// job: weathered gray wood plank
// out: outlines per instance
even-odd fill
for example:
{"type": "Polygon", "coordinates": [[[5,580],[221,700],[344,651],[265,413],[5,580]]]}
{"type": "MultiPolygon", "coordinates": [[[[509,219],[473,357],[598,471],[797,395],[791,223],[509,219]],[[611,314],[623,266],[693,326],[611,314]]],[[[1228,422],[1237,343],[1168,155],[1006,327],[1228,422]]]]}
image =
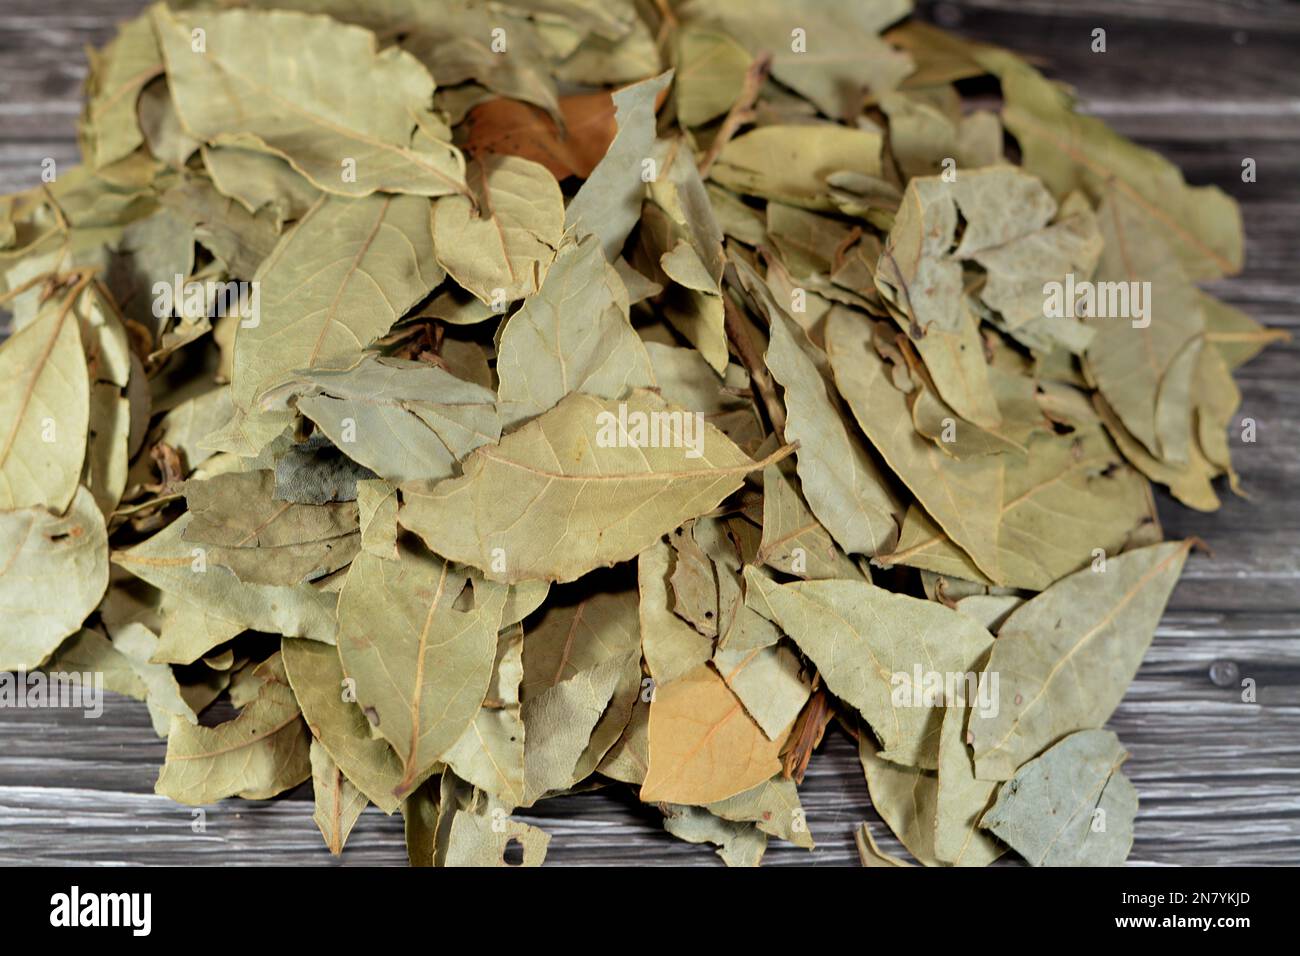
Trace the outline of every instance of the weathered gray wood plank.
{"type": "MultiPolygon", "coordinates": [[[[1111,723],[1133,754],[1126,768],[1142,799],[1132,862],[1141,864],[1300,863],[1300,494],[1300,344],[1273,347],[1240,372],[1244,415],[1258,421],[1257,443],[1232,442],[1237,464],[1253,501],[1228,498],[1219,513],[1198,515],[1161,496],[1161,515],[1169,536],[1198,534],[1214,548],[1213,556],[1193,555],[1137,678],[1111,723]],[[1242,703],[1240,687],[1217,687],[1208,676],[1214,661],[1231,661],[1257,684],[1257,703],[1242,703]]],[[[1002,43],[1053,64],[1053,74],[1075,85],[1084,107],[1179,163],[1190,182],[1218,184],[1241,201],[1247,232],[1247,267],[1241,276],[1215,284],[1213,291],[1267,323],[1300,331],[1300,181],[1300,74],[1293,68],[1300,41],[1300,5],[1255,0],[972,0],[918,4],[928,17],[976,37],[1002,43]],[[1240,160],[1248,155],[1258,162],[1259,182],[1241,183],[1240,160]],[[1108,53],[1090,53],[1091,29],[1107,29],[1108,53]]],[[[271,802],[228,801],[207,810],[205,832],[194,833],[192,812],[150,792],[166,747],[154,736],[142,705],[115,698],[95,722],[71,712],[0,710],[0,863],[331,864],[312,822],[306,787],[271,802]]],[[[42,158],[76,162],[73,129],[84,72],[83,45],[109,39],[115,23],[144,6],[142,0],[7,0],[0,14],[0,192],[34,185],[42,158]]],[[[623,787],[549,801],[520,817],[553,833],[550,862],[640,865],[717,862],[707,848],[683,845],[662,832],[654,810],[640,806],[623,787]]],[[[818,849],[811,854],[774,842],[766,859],[773,864],[854,862],[852,828],[865,819],[886,848],[898,846],[872,812],[852,743],[834,728],[810,768],[802,794],[818,849]]],[[[342,859],[350,863],[402,863],[402,821],[369,809],[358,824],[342,859]]]]}

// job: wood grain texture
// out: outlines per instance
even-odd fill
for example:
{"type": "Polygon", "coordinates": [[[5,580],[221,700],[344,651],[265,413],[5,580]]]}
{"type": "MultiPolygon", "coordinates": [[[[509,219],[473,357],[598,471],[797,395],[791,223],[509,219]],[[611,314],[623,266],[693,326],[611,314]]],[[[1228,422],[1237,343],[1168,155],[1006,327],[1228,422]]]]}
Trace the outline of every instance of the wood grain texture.
{"type": "MultiPolygon", "coordinates": [[[[1161,495],[1160,510],[1168,536],[1199,535],[1214,553],[1192,555],[1142,669],[1110,724],[1133,754],[1126,768],[1142,799],[1131,862],[1138,864],[1300,864],[1300,403],[1300,344],[1274,346],[1239,372],[1244,416],[1256,419],[1259,440],[1243,445],[1234,426],[1232,452],[1252,500],[1229,498],[1215,515],[1193,513],[1161,495]],[[1208,676],[1215,661],[1230,661],[1258,686],[1256,703],[1242,703],[1240,687],[1217,687],[1208,676]]],[[[973,0],[919,5],[923,16],[948,27],[1028,53],[1078,90],[1083,107],[1180,164],[1191,183],[1216,183],[1241,201],[1247,232],[1247,265],[1241,276],[1214,284],[1212,291],[1264,322],[1300,333],[1300,181],[1300,73],[1293,67],[1300,42],[1300,4],[1250,0],[973,0]],[[1091,30],[1107,29],[1107,53],[1090,52],[1091,30]],[[1257,160],[1258,182],[1240,182],[1243,157],[1257,160]]],[[[0,864],[334,864],[312,822],[308,788],[266,802],[227,801],[206,810],[201,833],[191,810],[151,793],[166,746],[153,734],[143,705],[113,697],[99,720],[84,720],[77,712],[0,710],[0,864]]],[[[75,163],[73,130],[85,68],[83,45],[109,39],[115,23],[143,7],[139,0],[6,0],[0,15],[0,194],[35,184],[43,157],[75,163]]],[[[548,864],[717,864],[709,849],[680,843],[663,832],[654,809],[640,806],[623,787],[547,801],[521,818],[552,833],[548,864]]],[[[871,810],[853,746],[844,733],[832,728],[800,791],[818,848],[810,853],[773,841],[767,864],[856,863],[851,830],[864,819],[887,849],[899,847],[871,810]]],[[[402,822],[369,808],[357,823],[341,861],[350,864],[403,863],[402,822]]]]}

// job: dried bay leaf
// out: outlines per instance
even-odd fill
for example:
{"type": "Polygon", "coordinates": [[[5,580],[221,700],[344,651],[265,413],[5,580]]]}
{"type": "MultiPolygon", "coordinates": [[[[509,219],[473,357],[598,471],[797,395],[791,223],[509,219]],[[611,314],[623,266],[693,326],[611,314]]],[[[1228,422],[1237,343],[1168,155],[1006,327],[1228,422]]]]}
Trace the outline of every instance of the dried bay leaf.
{"type": "Polygon", "coordinates": [[[936,767],[945,696],[932,701],[928,682],[936,673],[943,685],[947,675],[973,675],[994,638],[972,620],[938,604],[894,593],[864,581],[809,581],[777,585],[752,568],[745,573],[752,590],[749,600],[761,604],[816,665],[826,688],[862,713],[883,744],[881,759],[932,769],[936,767]]]}
{"type": "Polygon", "coordinates": [[[491,679],[497,635],[507,589],[459,572],[435,556],[402,546],[398,560],[390,561],[362,552],[354,559],[339,597],[339,650],[346,673],[356,681],[357,700],[402,761],[404,775],[392,792],[402,797],[416,787],[422,775],[456,743],[482,704],[491,679]],[[460,610],[454,605],[467,586],[472,589],[474,604],[471,610],[460,610]]]}
{"type": "Polygon", "coordinates": [[[972,594],[956,600],[955,609],[975,620],[995,635],[1009,614],[1024,603],[1024,599],[1014,594],[972,594]]]}
{"type": "Polygon", "coordinates": [[[434,264],[428,201],[419,197],[377,196],[361,200],[321,199],[285,235],[254,278],[261,283],[261,315],[255,326],[245,319],[236,335],[233,397],[237,407],[247,411],[261,391],[289,372],[327,365],[353,356],[355,349],[381,336],[403,313],[442,279],[442,271],[434,264]]]}
{"type": "Polygon", "coordinates": [[[185,690],[179,683],[175,672],[169,664],[159,662],[160,639],[142,623],[134,622],[114,630],[112,638],[114,648],[124,656],[147,691],[146,700],[155,733],[164,738],[169,736],[173,720],[178,718],[186,724],[198,725],[196,710],[186,699],[185,690]]]}
{"type": "Polygon", "coordinates": [[[606,258],[613,261],[638,219],[645,182],[642,176],[643,161],[649,156],[654,137],[656,100],[673,77],[670,71],[624,88],[612,94],[618,131],[605,154],[570,202],[566,211],[565,228],[595,235],[606,258]]]}
{"type": "Polygon", "coordinates": [[[872,555],[890,550],[897,538],[897,502],[875,463],[852,438],[813,359],[807,353],[812,344],[799,342],[804,333],[779,310],[769,312],[771,337],[766,358],[773,375],[783,388],[787,416],[785,440],[801,444],[795,458],[805,497],[813,513],[846,552],[872,555]]]}
{"type": "Polygon", "coordinates": [[[990,547],[996,548],[997,516],[987,505],[1000,498],[1003,463],[995,459],[952,460],[914,430],[905,397],[890,384],[885,366],[871,346],[872,327],[846,310],[833,310],[826,324],[827,353],[837,385],[860,426],[878,452],[948,535],[968,552],[985,573],[997,574],[997,560],[990,547]]]}
{"type": "Polygon", "coordinates": [[[215,727],[193,726],[181,719],[174,719],[168,737],[167,758],[156,784],[156,792],[186,805],[201,806],[236,794],[247,799],[267,799],[306,780],[311,774],[309,737],[292,691],[286,682],[264,680],[254,700],[245,706],[238,716],[215,727]]]}
{"type": "Polygon", "coordinates": [[[283,662],[297,701],[314,739],[327,753],[349,782],[384,812],[390,814],[399,807],[400,800],[393,794],[403,776],[402,762],[384,739],[372,736],[371,725],[346,680],[337,648],[311,641],[286,639],[282,643],[283,662]]]}
{"type": "Polygon", "coordinates": [[[1190,392],[1204,322],[1200,295],[1188,280],[1159,233],[1129,207],[1109,197],[1097,213],[1106,247],[1096,274],[1097,282],[1120,283],[1122,290],[1129,290],[1129,311],[1138,308],[1132,297],[1139,294],[1146,301],[1141,315],[1088,318],[1088,325],[1097,331],[1085,354],[1086,365],[1100,392],[1130,432],[1157,458],[1184,465],[1188,459],[1192,415],[1190,392]]]}
{"type": "Polygon", "coordinates": [[[148,692],[146,685],[137,674],[132,661],[125,655],[99,630],[83,628],[66,640],[48,660],[44,668],[48,674],[63,673],[98,673],[103,675],[103,684],[105,689],[139,700],[144,700],[148,692]]]}
{"type": "Polygon", "coordinates": [[[440,793],[441,781],[429,780],[415,790],[401,803],[408,862],[411,867],[430,867],[435,866],[436,844],[440,819],[440,793]]]}
{"type": "Polygon", "coordinates": [[[473,155],[490,154],[518,156],[544,165],[558,180],[573,176],[583,179],[588,177],[607,151],[618,130],[611,93],[600,91],[559,97],[559,109],[564,122],[562,133],[553,118],[537,106],[506,98],[492,99],[474,106],[467,115],[464,125],[466,132],[465,149],[473,155]]]}
{"type": "Polygon", "coordinates": [[[348,781],[323,746],[313,739],[310,745],[310,758],[315,806],[313,818],[321,832],[326,845],[333,855],[339,855],[356,821],[368,803],[364,795],[348,781]]]}
{"type": "MultiPolygon", "coordinates": [[[[1153,481],[1193,508],[1218,507],[1217,477],[1242,494],[1231,452],[1242,398],[1232,372],[1282,334],[1194,287],[1239,270],[1243,243],[1236,202],[1076,112],[1073,95],[1010,52],[908,21],[909,0],[681,0],[376,0],[174,0],[140,14],[90,57],[77,133],[83,164],[0,202],[0,483],[0,665],[103,676],[106,688],[139,699],[169,750],[157,791],[197,805],[236,795],[265,800],[310,779],[325,850],[339,854],[370,804],[403,814],[409,862],[421,866],[539,865],[549,845],[533,819],[581,812],[593,790],[632,798],[682,841],[715,845],[727,865],[758,865],[771,837],[813,848],[798,790],[834,717],[857,739],[871,803],[923,865],[985,865],[1012,847],[1033,864],[1122,863],[1137,804],[1106,722],[1138,668],[1190,546],[1163,542],[1153,481]]],[[[865,827],[854,833],[865,866],[912,865],[881,850],[865,827]]]]}
{"type": "Polygon", "coordinates": [[[730,644],[727,648],[719,650],[713,656],[714,665],[732,691],[743,704],[747,712],[770,739],[777,740],[791,726],[811,694],[810,678],[803,673],[803,664],[785,644],[774,644],[756,648],[732,648],[730,644]]]}
{"type": "Polygon", "coordinates": [[[690,449],[667,447],[603,447],[599,437],[617,429],[621,405],[647,423],[652,415],[680,415],[651,393],[635,392],[622,404],[574,393],[555,407],[501,440],[501,444],[478,449],[463,462],[463,476],[435,484],[406,484],[398,522],[418,534],[435,552],[478,568],[491,579],[512,582],[530,578],[558,581],[571,581],[592,569],[631,558],[680,523],[707,511],[741,485],[745,473],[760,467],[708,423],[700,433],[700,457],[689,457],[690,449]],[[591,501],[590,510],[574,509],[579,502],[591,501]]]}
{"type": "Polygon", "coordinates": [[[610,659],[524,698],[522,711],[527,744],[524,755],[525,789],[525,804],[530,805],[547,792],[566,789],[574,783],[576,765],[586,749],[592,733],[613,696],[626,662],[618,659],[610,659]]]}
{"type": "Polygon", "coordinates": [[[524,677],[523,654],[523,629],[515,624],[498,635],[494,674],[483,705],[464,733],[446,755],[446,761],[459,777],[471,783],[510,806],[525,804],[525,727],[520,710],[520,686],[524,677]]]}
{"type": "Polygon", "coordinates": [[[827,124],[794,126],[763,126],[737,137],[725,145],[710,173],[710,178],[719,185],[732,191],[813,209],[833,210],[828,179],[833,174],[845,171],[872,177],[880,175],[881,136],[875,132],[827,124]]]}
{"type": "Polygon", "coordinates": [[[641,637],[647,669],[657,684],[669,683],[708,661],[713,653],[712,641],[672,612],[669,596],[669,578],[672,561],[672,548],[664,541],[657,541],[641,552],[637,559],[637,568],[640,599],[639,610],[641,637]]]}
{"type": "Polygon", "coordinates": [[[450,821],[445,848],[440,863],[445,866],[470,866],[474,867],[519,865],[529,867],[542,865],[551,837],[545,831],[508,817],[500,819],[495,812],[500,807],[484,807],[485,812],[472,812],[456,809],[449,811],[450,821]],[[517,844],[521,850],[518,865],[507,862],[506,857],[512,850],[511,844],[517,844]]]}
{"type": "Polygon", "coordinates": [[[86,452],[84,483],[94,496],[101,511],[107,516],[111,515],[122,498],[128,478],[128,452],[131,423],[129,401],[114,383],[96,383],[91,388],[89,405],[88,442],[86,452]]]}
{"type": "Polygon", "coordinates": [[[620,662],[629,657],[639,655],[641,634],[639,626],[637,595],[630,590],[597,592],[572,598],[573,589],[557,589],[557,595],[528,628],[523,657],[524,674],[522,680],[521,693],[524,699],[611,661],[620,662]]]}
{"type": "Polygon", "coordinates": [[[1045,315],[1045,289],[1049,282],[1067,283],[1067,276],[1083,277],[1092,276],[1105,245],[1094,213],[1082,195],[1073,194],[1060,205],[1055,221],[1039,230],[1005,243],[978,251],[971,258],[988,272],[985,285],[979,292],[979,299],[997,314],[1000,325],[1025,345],[1042,350],[1047,345],[1058,345],[1078,353],[1090,343],[1093,332],[1067,316],[1045,315]]]}
{"type": "Polygon", "coordinates": [[[464,191],[464,160],[450,143],[411,132],[431,128],[432,77],[410,54],[391,46],[379,52],[373,33],[326,18],[287,11],[185,11],[177,15],[158,5],[152,11],[174,101],[184,126],[206,142],[263,151],[287,160],[318,188],[341,195],[366,196],[378,190],[435,196],[464,191]],[[193,50],[191,36],[195,29],[203,30],[205,50],[193,50]]]}
{"type": "Polygon", "coordinates": [[[442,88],[472,80],[496,93],[534,103],[554,115],[559,112],[554,79],[551,75],[537,27],[520,12],[459,4],[434,7],[417,4],[400,4],[383,23],[368,23],[351,9],[342,17],[384,33],[400,29],[403,35],[401,45],[428,67],[442,88]],[[501,29],[508,38],[509,48],[497,50],[494,29],[501,29]]]}
{"type": "Polygon", "coordinates": [[[1033,866],[1117,866],[1123,863],[1132,845],[1134,817],[1138,806],[1137,791],[1118,768],[1129,756],[1112,731],[1083,730],[1066,737],[1039,757],[1026,763],[1000,790],[996,804],[984,815],[981,825],[999,835],[1033,866]]]}
{"type": "Polygon", "coordinates": [[[219,147],[204,146],[201,150],[204,165],[219,192],[237,201],[251,214],[266,212],[272,216],[278,229],[282,229],[286,222],[299,219],[320,199],[320,191],[286,161],[274,155],[250,149],[224,145],[219,147]]]}
{"type": "Polygon", "coordinates": [[[663,805],[665,831],[687,842],[694,843],[711,843],[718,847],[717,853],[729,867],[755,867],[759,865],[767,846],[767,836],[752,823],[731,821],[721,818],[705,808],[682,805],[663,805]]]}
{"type": "Polygon", "coordinates": [[[864,867],[905,867],[914,865],[897,856],[883,851],[876,843],[867,824],[864,821],[854,833],[856,844],[861,862],[864,867]]]}
{"type": "Polygon", "coordinates": [[[1041,434],[1030,439],[1025,457],[995,455],[959,460],[946,455],[913,430],[905,410],[905,398],[890,385],[883,362],[872,353],[867,325],[844,312],[827,320],[827,345],[837,384],[872,443],[930,514],[909,510],[897,551],[885,559],[890,563],[908,563],[971,580],[986,578],[1001,585],[1040,589],[1089,562],[1095,547],[1111,553],[1120,549],[1147,509],[1147,491],[1139,475],[1119,466],[1118,452],[1096,425],[1069,435],[1041,434]],[[1076,531],[1066,534],[1062,521],[1074,523],[1076,531]],[[948,539],[965,553],[958,554],[948,539]]]}
{"type": "Polygon", "coordinates": [[[909,182],[876,271],[876,287],[894,307],[893,315],[923,359],[943,399],[962,417],[982,427],[996,427],[1001,417],[992,392],[975,318],[965,300],[961,262],[1031,234],[1048,224],[1056,210],[1056,203],[1040,182],[1012,167],[998,166],[968,172],[950,184],[941,177],[916,178],[909,182]],[[958,240],[958,222],[964,225],[958,240]]]}
{"type": "Polygon", "coordinates": [[[89,417],[89,385],[78,319],[74,309],[77,293],[76,289],[61,300],[50,300],[32,322],[19,328],[0,345],[0,380],[9,383],[0,395],[0,489],[0,509],[14,509],[41,506],[63,512],[75,495],[85,455],[89,417]]]}
{"type": "MultiPolygon", "coordinates": [[[[185,542],[184,533],[191,519],[189,515],[183,515],[166,528],[132,548],[111,553],[114,563],[200,612],[226,623],[236,634],[239,630],[254,629],[334,643],[337,626],[334,619],[334,596],[306,584],[283,587],[243,583],[232,571],[208,559],[204,548],[185,542]]],[[[204,647],[196,657],[208,650],[204,647]]]]}
{"type": "Polygon", "coordinates": [[[103,518],[91,494],[81,487],[62,517],[39,506],[0,512],[0,602],[0,669],[20,671],[34,669],[44,662],[69,635],[76,634],[102,597],[108,584],[107,537],[103,518]]]}
{"type": "Polygon", "coordinates": [[[274,500],[275,474],[266,470],[213,476],[203,481],[186,482],[185,492],[191,518],[182,536],[186,541],[213,546],[213,560],[234,570],[243,582],[289,586],[325,575],[347,565],[360,547],[357,507],[353,502],[313,505],[274,500]]]}
{"type": "Polygon", "coordinates": [[[638,786],[644,781],[648,765],[648,730],[649,702],[644,694],[636,698],[631,716],[621,737],[605,755],[598,767],[601,774],[612,779],[638,786]]]}
{"type": "Polygon", "coordinates": [[[650,360],[656,385],[661,395],[670,403],[694,411],[704,412],[706,419],[715,421],[726,413],[751,407],[745,396],[749,386],[749,376],[742,367],[733,363],[728,365],[720,383],[709,371],[710,367],[702,355],[695,349],[678,347],[660,342],[647,340],[642,343],[650,360]]]}
{"type": "Polygon", "coordinates": [[[892,88],[913,69],[910,57],[887,44],[877,35],[886,27],[908,14],[910,7],[908,0],[898,0],[846,7],[832,2],[800,3],[797,13],[779,0],[694,0],[683,9],[683,16],[692,22],[716,23],[753,53],[773,51],[772,71],[775,78],[816,105],[825,115],[846,119],[860,112],[865,91],[881,92],[892,88]],[[791,37],[791,23],[796,23],[804,32],[807,49],[796,48],[791,37]]]}
{"type": "Polygon", "coordinates": [[[87,100],[80,125],[83,147],[92,166],[98,169],[124,158],[142,144],[143,136],[135,118],[137,102],[146,83],[162,72],[162,63],[152,23],[147,16],[140,16],[121,25],[115,38],[99,53],[91,51],[91,67],[86,83],[87,100]]]}
{"type": "Polygon", "coordinates": [[[280,230],[270,209],[262,209],[253,215],[236,200],[221,194],[211,182],[197,177],[190,177],[163,195],[163,202],[192,225],[196,240],[224,263],[232,275],[251,279],[262,262],[270,255],[279,239],[280,230]]]}
{"type": "Polygon", "coordinates": [[[1096,202],[1104,191],[1117,190],[1122,203],[1150,221],[1170,242],[1176,256],[1193,279],[1212,279],[1239,271],[1243,257],[1240,216],[1236,203],[1216,187],[1188,187],[1178,169],[1156,153],[1129,142],[1098,119],[1074,112],[1070,96],[1014,55],[995,50],[977,57],[981,63],[1000,76],[1006,104],[1001,115],[1008,129],[1020,143],[1026,169],[1040,177],[1059,198],[1083,186],[1096,202]]]}
{"type": "Polygon", "coordinates": [[[1242,495],[1239,479],[1232,464],[1227,432],[1241,403],[1241,394],[1234,381],[1230,370],[1221,352],[1213,347],[1200,349],[1194,382],[1196,435],[1190,454],[1193,464],[1203,457],[1217,474],[1226,474],[1233,492],[1242,495]]]}
{"type": "Polygon", "coordinates": [[[827,578],[852,578],[860,575],[857,568],[837,546],[826,530],[811,512],[790,478],[780,465],[769,465],[763,471],[763,535],[757,558],[772,568],[807,580],[827,578]]]}
{"type": "Polygon", "coordinates": [[[715,671],[704,664],[673,682],[656,688],[649,715],[649,767],[639,795],[643,801],[705,805],[730,798],[764,782],[780,771],[779,751],[784,743],[784,734],[774,741],[768,739],[715,671]]]}
{"type": "Polygon", "coordinates": [[[529,804],[546,791],[565,789],[589,775],[623,732],[641,688],[640,639],[637,593],[629,590],[597,592],[570,602],[571,589],[558,589],[556,597],[528,631],[523,658],[523,718],[530,746],[524,758],[529,804]]]}
{"type": "Polygon", "coordinates": [[[937,858],[948,864],[959,866],[985,866],[1003,853],[1003,848],[988,834],[979,830],[980,820],[992,803],[998,783],[977,779],[965,739],[968,707],[948,707],[943,716],[938,755],[934,851],[937,858]]]}
{"type": "Polygon", "coordinates": [[[1137,670],[1189,551],[1190,542],[1167,542],[1107,558],[1104,571],[1086,569],[1066,577],[1013,612],[1002,625],[985,671],[1000,674],[1001,705],[994,716],[973,712],[967,727],[979,779],[1008,780],[1017,768],[1055,741],[1074,731],[1102,726],[1114,710],[1137,670]]]}
{"type": "Polygon", "coordinates": [[[935,854],[934,847],[938,789],[938,779],[933,771],[897,764],[879,756],[876,747],[867,734],[861,734],[859,740],[859,757],[864,769],[872,806],[916,860],[926,866],[939,866],[943,863],[935,854]]]}
{"type": "Polygon", "coordinates": [[[620,398],[631,388],[654,386],[654,374],[647,354],[628,320],[627,292],[615,269],[605,259],[594,236],[563,248],[539,293],[526,301],[523,307],[508,320],[501,334],[497,365],[501,417],[506,428],[520,423],[555,406],[562,398],[575,391],[606,398],[620,398]]]}
{"type": "Polygon", "coordinates": [[[322,368],[296,373],[293,379],[264,396],[264,406],[276,410],[291,405],[315,423],[337,448],[344,449],[351,459],[393,482],[451,477],[453,463],[481,445],[497,442],[502,427],[495,407],[496,397],[489,389],[459,379],[443,369],[423,363],[383,357],[367,352],[350,368],[322,368]]]}
{"type": "Polygon", "coordinates": [[[736,40],[721,31],[687,25],[677,36],[677,66],[675,74],[674,93],[679,120],[685,126],[699,126],[726,113],[738,97],[752,58],[736,40]]]}
{"type": "Polygon", "coordinates": [[[685,138],[657,142],[653,158],[662,170],[649,185],[649,195],[655,206],[643,210],[641,229],[643,240],[660,231],[658,267],[675,284],[661,300],[665,318],[696,347],[714,371],[724,376],[729,361],[721,283],[724,268],[723,231],[715,218],[705,187],[685,138]]]}
{"type": "Polygon", "coordinates": [[[1202,292],[1200,297],[1206,325],[1205,340],[1220,352],[1230,369],[1235,369],[1251,359],[1270,343],[1288,341],[1291,336],[1286,330],[1266,328],[1243,312],[1202,292]]]}
{"type": "MultiPolygon", "coordinates": [[[[144,144],[150,154],[178,171],[188,166],[189,158],[201,149],[201,142],[186,132],[181,124],[164,77],[158,76],[145,83],[137,104],[137,117],[144,144]]],[[[152,34],[153,27],[150,21],[147,26],[152,34]]],[[[161,60],[158,73],[162,73],[161,60]]]]}
{"type": "MultiPolygon", "coordinates": [[[[1136,439],[1100,394],[1094,394],[1093,403],[1110,436],[1128,461],[1151,480],[1167,485],[1174,496],[1185,505],[1203,511],[1213,511],[1219,509],[1220,501],[1211,483],[1214,473],[1214,467],[1197,448],[1189,450],[1189,460],[1186,465],[1168,463],[1152,455],[1142,443],[1136,439]]],[[[1202,355],[1209,354],[1209,350],[1202,350],[1202,355]]]]}
{"type": "Polygon", "coordinates": [[[488,155],[470,165],[466,174],[472,195],[452,195],[439,200],[433,207],[434,246],[439,262],[458,283],[487,304],[497,300],[512,301],[537,293],[560,245],[565,213],[561,191],[553,176],[541,165],[520,157],[488,155]]]}
{"type": "Polygon", "coordinates": [[[304,441],[283,441],[288,435],[281,435],[278,446],[264,452],[260,460],[276,457],[274,495],[276,500],[309,505],[322,505],[355,501],[359,482],[375,478],[374,473],[342,452],[322,430],[311,433],[304,441]]]}
{"type": "Polygon", "coordinates": [[[670,580],[673,593],[673,610],[677,616],[687,621],[706,638],[713,639],[718,635],[719,614],[718,584],[713,565],[708,556],[693,538],[694,522],[688,522],[674,531],[668,538],[675,554],[670,580]]]}
{"type": "Polygon", "coordinates": [[[357,501],[362,549],[379,557],[387,559],[396,559],[399,555],[397,541],[399,530],[397,522],[398,501],[396,487],[385,481],[375,479],[358,482],[358,494],[357,501]]]}
{"type": "Polygon", "coordinates": [[[708,805],[709,812],[725,820],[751,822],[761,831],[781,838],[806,849],[813,849],[814,844],[794,782],[783,776],[778,775],[756,787],[723,801],[708,805]]]}

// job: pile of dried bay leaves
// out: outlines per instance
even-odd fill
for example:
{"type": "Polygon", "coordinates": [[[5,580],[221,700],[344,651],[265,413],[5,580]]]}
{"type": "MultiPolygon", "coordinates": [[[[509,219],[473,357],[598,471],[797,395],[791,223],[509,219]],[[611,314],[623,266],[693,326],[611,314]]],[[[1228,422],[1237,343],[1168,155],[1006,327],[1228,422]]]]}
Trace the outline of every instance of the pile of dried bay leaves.
{"type": "MultiPolygon", "coordinates": [[[[90,58],[78,169],[43,165],[40,186],[0,201],[0,290],[10,327],[0,357],[0,669],[100,675],[108,689],[143,700],[168,750],[156,791],[188,805],[271,797],[311,779],[324,843],[337,854],[366,805],[402,813],[413,864],[541,863],[551,836],[518,818],[545,797],[611,786],[657,808],[672,835],[715,845],[728,864],[758,863],[769,837],[814,846],[797,788],[830,723],[857,740],[872,805],[920,863],[985,865],[1010,849],[1033,864],[1116,864],[1129,853],[1137,795],[1120,769],[1127,752],[1105,725],[1142,659],[1192,542],[1162,542],[1150,482],[1197,510],[1217,508],[1216,476],[1237,490],[1225,430],[1239,402],[1231,373],[1274,335],[1194,285],[1239,271],[1243,244],[1237,205],[1072,108],[1071,95],[1012,54],[907,20],[907,0],[384,0],[179,0],[149,8],[90,58]]],[[[864,863],[899,866],[863,829],[857,835],[864,863]]]]}

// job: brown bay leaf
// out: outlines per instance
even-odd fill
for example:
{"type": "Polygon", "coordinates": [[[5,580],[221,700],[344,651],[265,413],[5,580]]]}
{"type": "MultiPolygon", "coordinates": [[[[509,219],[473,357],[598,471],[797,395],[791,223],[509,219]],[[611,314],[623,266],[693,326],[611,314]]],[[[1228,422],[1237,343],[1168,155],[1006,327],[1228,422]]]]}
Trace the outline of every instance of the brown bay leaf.
{"type": "Polygon", "coordinates": [[[642,801],[704,805],[726,800],[768,780],[781,770],[779,755],[785,736],[770,741],[715,671],[705,664],[673,682],[656,688],[649,715],[649,765],[640,793],[642,801]]]}

